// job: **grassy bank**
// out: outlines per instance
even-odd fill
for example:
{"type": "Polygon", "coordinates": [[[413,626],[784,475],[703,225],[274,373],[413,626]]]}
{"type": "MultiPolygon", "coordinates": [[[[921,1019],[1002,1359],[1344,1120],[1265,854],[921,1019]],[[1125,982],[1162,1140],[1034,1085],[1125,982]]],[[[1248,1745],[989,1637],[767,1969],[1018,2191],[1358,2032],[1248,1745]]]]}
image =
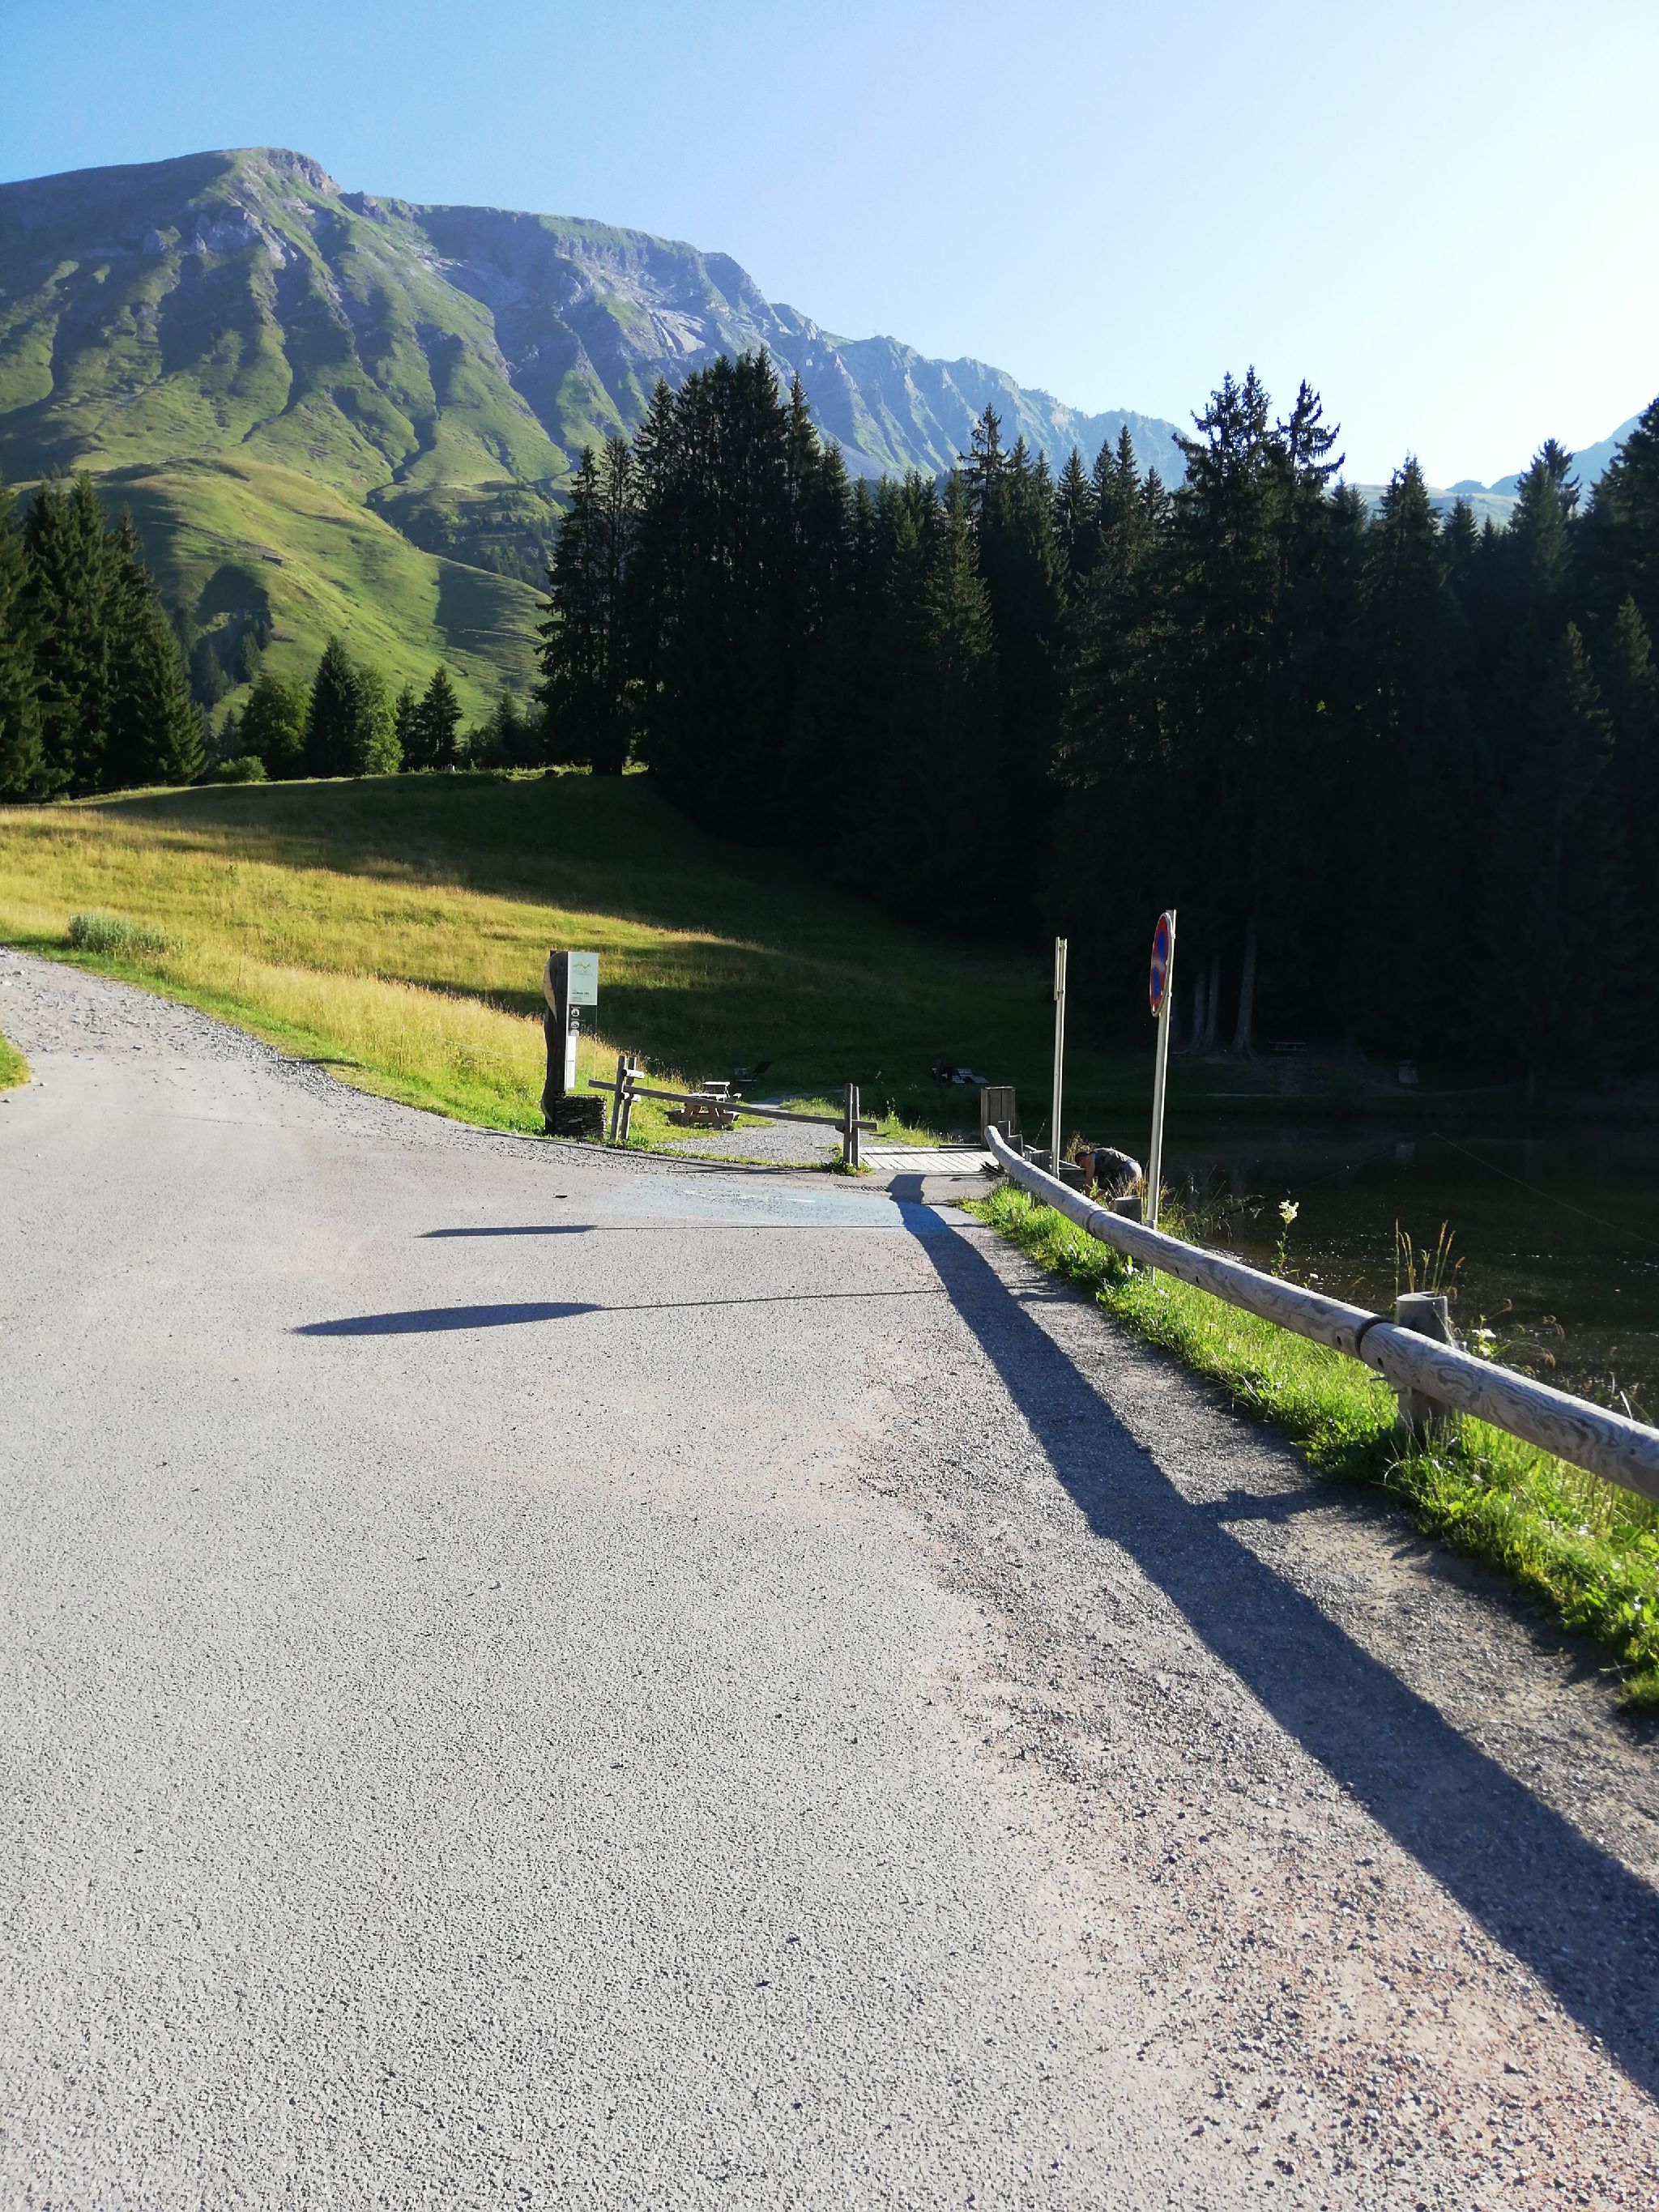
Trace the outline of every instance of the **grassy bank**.
{"type": "Polygon", "coordinates": [[[0,1091],[15,1086],[27,1080],[29,1071],[24,1057],[0,1035],[0,1091]]]}
{"type": "MultiPolygon", "coordinates": [[[[642,1053],[653,1073],[699,1079],[766,1060],[765,1090],[832,1097],[848,1077],[861,1083],[866,1112],[894,1108],[905,1122],[929,1128],[977,1118],[973,1093],[940,1091],[927,1074],[935,1054],[1042,1089],[1051,1008],[1041,958],[1004,959],[884,921],[863,902],[811,886],[795,863],[725,845],[690,828],[635,776],[614,782],[576,775],[550,778],[442,777],[199,789],[0,812],[0,938],[185,999],[386,1096],[495,1127],[536,1130],[543,1063],[538,979],[550,945],[591,946],[602,956],[598,1036],[582,1047],[583,1074],[626,1048],[642,1053]],[[72,948],[68,924],[79,913],[129,924],[118,938],[72,948]]],[[[665,1134],[653,1109],[640,1109],[635,1130],[665,1134]]],[[[1103,1054],[1094,1073],[1108,1081],[1117,1068],[1103,1054]]]]}
{"type": "Polygon", "coordinates": [[[1592,1635],[1626,1668],[1626,1700],[1634,1706],[1659,1707],[1659,1508],[1474,1420],[1465,1420],[1454,1443],[1402,1452],[1392,1390],[1361,1364],[1162,1275],[1155,1281],[1014,1186],[1004,1185],[973,1209],[1044,1267],[1088,1290],[1111,1316],[1219,1386],[1236,1407],[1279,1425],[1322,1473],[1381,1486],[1401,1500],[1421,1528],[1503,1571],[1570,1628],[1592,1635]]]}

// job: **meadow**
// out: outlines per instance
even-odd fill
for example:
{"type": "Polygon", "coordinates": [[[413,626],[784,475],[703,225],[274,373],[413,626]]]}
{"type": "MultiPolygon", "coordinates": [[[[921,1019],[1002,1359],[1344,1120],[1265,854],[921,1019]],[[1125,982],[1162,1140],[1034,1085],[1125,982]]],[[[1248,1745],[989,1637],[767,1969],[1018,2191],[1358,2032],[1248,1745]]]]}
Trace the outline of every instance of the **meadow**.
{"type": "MultiPolygon", "coordinates": [[[[769,1060],[765,1091],[832,1097],[849,1078],[860,1083],[866,1109],[927,1129],[976,1125],[976,1095],[939,1089],[928,1073],[936,1057],[1024,1086],[1029,1118],[1047,1098],[1052,1018],[1046,951],[1035,943],[1006,957],[885,921],[865,902],[812,884],[795,861],[708,837],[662,803],[642,777],[453,775],[173,790],[0,813],[0,935],[22,946],[145,984],[222,1015],[373,1091],[489,1127],[537,1131],[544,1060],[538,983],[549,946],[581,946],[601,955],[600,1004],[580,1072],[611,1073],[618,1049],[639,1052],[656,1075],[696,1079],[769,1060]],[[88,914],[128,926],[71,945],[70,923],[88,914]]],[[[1139,1120],[1144,1056],[1082,1048],[1073,1055],[1075,1083],[1097,1097],[1121,1091],[1139,1120]]],[[[641,1112],[636,1133],[662,1134],[658,1117],[641,1112]]]]}

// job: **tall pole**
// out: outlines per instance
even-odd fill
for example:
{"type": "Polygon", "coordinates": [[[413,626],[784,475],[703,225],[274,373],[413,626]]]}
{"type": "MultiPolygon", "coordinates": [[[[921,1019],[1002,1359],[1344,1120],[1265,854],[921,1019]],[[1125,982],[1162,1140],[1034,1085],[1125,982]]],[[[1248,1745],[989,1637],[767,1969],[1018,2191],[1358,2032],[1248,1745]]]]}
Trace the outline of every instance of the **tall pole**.
{"type": "Polygon", "coordinates": [[[1050,1162],[1053,1173],[1058,1177],[1062,1148],[1061,1121],[1067,939],[1057,937],[1054,942],[1054,994],[1055,1011],[1050,1127],[1050,1162]]]}
{"type": "Polygon", "coordinates": [[[1146,1220],[1153,1228],[1158,1224],[1161,1180],[1165,1092],[1170,1018],[1173,1002],[1173,979],[1176,916],[1174,908],[1168,912],[1169,932],[1168,950],[1163,989],[1158,1015],[1152,1133],[1147,1174],[1146,1220]]]}

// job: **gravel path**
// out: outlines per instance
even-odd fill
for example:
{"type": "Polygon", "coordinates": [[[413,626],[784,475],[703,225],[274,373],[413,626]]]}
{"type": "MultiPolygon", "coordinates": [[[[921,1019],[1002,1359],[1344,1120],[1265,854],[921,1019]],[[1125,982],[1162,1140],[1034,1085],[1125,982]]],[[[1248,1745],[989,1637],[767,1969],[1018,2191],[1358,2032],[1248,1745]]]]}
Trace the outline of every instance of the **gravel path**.
{"type": "Polygon", "coordinates": [[[702,1169],[476,1133],[362,1097],[191,1012],[0,949],[0,1020],[39,1079],[0,1098],[0,1320],[7,1356],[0,1569],[0,2201],[25,2204],[1251,2207],[1652,2206],[1659,2198],[1659,1794],[1653,1734],[1620,1720],[1595,1662],[1371,1500],[1334,1489],[942,1201],[952,1187],[702,1169]]]}

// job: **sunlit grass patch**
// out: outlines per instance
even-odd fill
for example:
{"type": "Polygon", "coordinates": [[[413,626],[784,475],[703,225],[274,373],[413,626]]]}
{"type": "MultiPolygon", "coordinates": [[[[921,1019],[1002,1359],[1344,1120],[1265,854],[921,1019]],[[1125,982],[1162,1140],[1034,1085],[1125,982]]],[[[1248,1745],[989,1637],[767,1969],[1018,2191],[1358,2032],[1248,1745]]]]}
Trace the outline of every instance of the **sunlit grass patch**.
{"type": "Polygon", "coordinates": [[[29,1071],[26,1059],[3,1036],[0,1036],[0,1091],[21,1085],[28,1079],[29,1071]]]}
{"type": "Polygon", "coordinates": [[[1382,1378],[1359,1363],[1164,1275],[1138,1269],[1016,1186],[1005,1183],[971,1209],[1048,1269],[1087,1289],[1111,1316],[1218,1385],[1237,1408],[1274,1422],[1322,1472],[1381,1486],[1401,1499],[1420,1527],[1504,1572],[1568,1627],[1595,1638],[1626,1668],[1625,1698],[1631,1705],[1659,1707],[1659,1506],[1469,1418],[1447,1443],[1410,1445],[1395,1424],[1395,1395],[1382,1378]]]}

